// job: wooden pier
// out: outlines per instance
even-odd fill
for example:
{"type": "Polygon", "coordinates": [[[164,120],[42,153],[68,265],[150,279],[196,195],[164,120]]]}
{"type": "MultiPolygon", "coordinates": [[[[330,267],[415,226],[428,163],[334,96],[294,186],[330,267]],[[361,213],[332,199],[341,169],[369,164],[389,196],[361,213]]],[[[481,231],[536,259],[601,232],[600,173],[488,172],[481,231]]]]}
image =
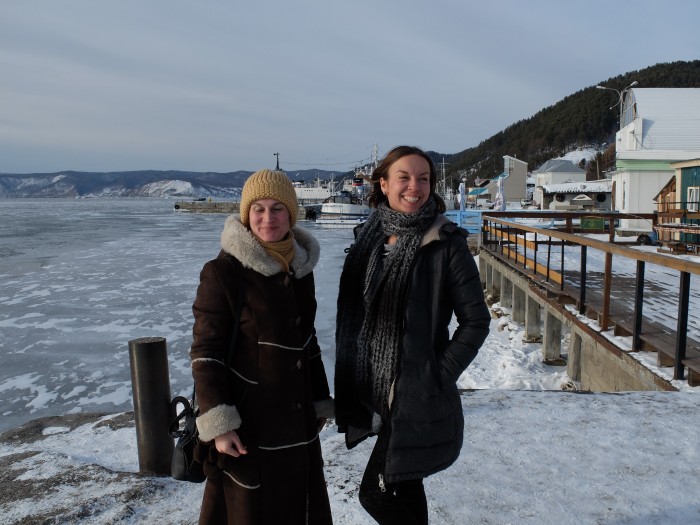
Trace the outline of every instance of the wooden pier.
{"type": "MultiPolygon", "coordinates": [[[[238,213],[240,210],[240,203],[228,201],[177,201],[174,206],[174,210],[178,212],[195,213],[223,213],[227,214],[238,213]]],[[[309,211],[314,206],[299,206],[298,216],[300,220],[313,220],[315,217],[315,213],[310,214],[309,211]]]]}
{"type": "Polygon", "coordinates": [[[525,323],[525,338],[542,338],[545,362],[560,359],[562,326],[571,330],[569,354],[569,377],[581,381],[583,389],[601,391],[674,389],[670,382],[649,371],[632,355],[638,352],[655,352],[658,366],[671,368],[674,380],[688,380],[688,386],[700,386],[700,319],[689,301],[690,277],[700,275],[700,263],[688,260],[554,230],[537,228],[485,215],[480,256],[482,276],[487,292],[513,311],[513,321],[525,323]],[[621,347],[615,343],[618,338],[632,342],[621,347]],[[588,257],[590,249],[596,254],[595,264],[588,257]]]}
{"type": "Polygon", "coordinates": [[[223,201],[177,201],[174,206],[175,211],[195,213],[237,213],[239,210],[239,202],[223,201]]]}

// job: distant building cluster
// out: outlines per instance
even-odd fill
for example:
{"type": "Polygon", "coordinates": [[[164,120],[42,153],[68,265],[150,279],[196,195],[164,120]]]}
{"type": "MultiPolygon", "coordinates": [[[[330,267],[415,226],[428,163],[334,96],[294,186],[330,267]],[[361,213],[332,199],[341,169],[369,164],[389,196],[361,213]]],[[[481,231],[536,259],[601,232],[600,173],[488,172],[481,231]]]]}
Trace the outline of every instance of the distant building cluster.
{"type": "MultiPolygon", "coordinates": [[[[504,172],[490,180],[477,180],[473,187],[464,189],[466,207],[493,207],[499,193],[512,208],[514,204],[546,210],[610,210],[632,215],[658,213],[660,225],[654,229],[665,243],[700,244],[700,88],[650,88],[628,87],[620,93],[620,123],[616,138],[616,169],[604,174],[602,180],[586,181],[586,172],[567,159],[552,159],[530,172],[526,163],[514,157],[504,156],[504,172]]],[[[635,236],[652,232],[652,224],[647,219],[620,219],[616,234],[635,236]]]]}

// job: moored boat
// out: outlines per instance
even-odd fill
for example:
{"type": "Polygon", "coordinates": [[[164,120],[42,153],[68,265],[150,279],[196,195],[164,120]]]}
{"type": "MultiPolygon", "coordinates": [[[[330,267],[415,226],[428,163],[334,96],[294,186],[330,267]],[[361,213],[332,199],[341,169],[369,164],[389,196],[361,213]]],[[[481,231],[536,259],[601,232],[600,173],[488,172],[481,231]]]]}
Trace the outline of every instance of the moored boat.
{"type": "Polygon", "coordinates": [[[343,190],[325,200],[315,223],[324,228],[351,228],[365,221],[369,215],[370,209],[363,198],[349,191],[343,190]]]}

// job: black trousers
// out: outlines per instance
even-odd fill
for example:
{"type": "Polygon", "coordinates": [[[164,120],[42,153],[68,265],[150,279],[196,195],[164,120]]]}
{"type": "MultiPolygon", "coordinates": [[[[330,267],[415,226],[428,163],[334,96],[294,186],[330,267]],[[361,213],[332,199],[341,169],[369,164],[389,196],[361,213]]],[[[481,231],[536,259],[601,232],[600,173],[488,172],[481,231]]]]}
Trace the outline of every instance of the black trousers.
{"type": "Polygon", "coordinates": [[[361,505],[379,525],[428,525],[427,501],[422,479],[404,481],[388,484],[384,483],[384,472],[390,432],[388,425],[384,425],[380,431],[374,448],[372,452],[360,486],[359,497],[361,505]]]}

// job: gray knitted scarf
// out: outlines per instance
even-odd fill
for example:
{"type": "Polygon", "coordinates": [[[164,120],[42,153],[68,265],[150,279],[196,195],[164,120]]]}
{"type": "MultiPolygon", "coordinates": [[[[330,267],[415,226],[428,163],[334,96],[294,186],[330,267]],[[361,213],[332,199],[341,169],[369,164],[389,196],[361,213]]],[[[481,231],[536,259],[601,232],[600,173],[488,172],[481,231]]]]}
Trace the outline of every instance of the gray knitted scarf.
{"type": "Polygon", "coordinates": [[[336,327],[336,359],[335,388],[337,421],[340,428],[350,424],[362,428],[368,424],[369,409],[387,420],[389,413],[389,392],[395,376],[403,328],[404,313],[411,269],[424,233],[432,224],[436,216],[436,203],[431,196],[416,214],[408,214],[394,211],[384,203],[380,203],[375,213],[371,214],[347,255],[340,281],[336,327]],[[396,245],[385,254],[385,239],[393,234],[397,237],[396,245]],[[357,400],[361,400],[365,410],[358,407],[357,400]]]}

